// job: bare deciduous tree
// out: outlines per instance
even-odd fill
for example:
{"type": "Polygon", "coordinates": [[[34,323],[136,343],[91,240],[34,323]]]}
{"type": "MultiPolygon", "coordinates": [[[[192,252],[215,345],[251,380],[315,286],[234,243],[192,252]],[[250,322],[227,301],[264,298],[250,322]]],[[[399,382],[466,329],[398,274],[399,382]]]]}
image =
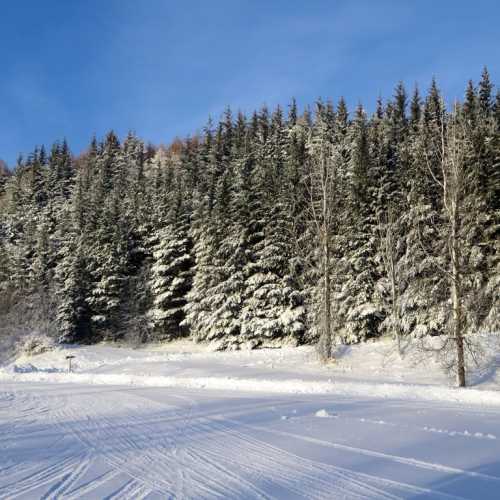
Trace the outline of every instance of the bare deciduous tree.
{"type": "Polygon", "coordinates": [[[310,220],[314,225],[316,235],[319,243],[321,274],[322,308],[322,314],[320,342],[320,354],[326,359],[331,359],[333,355],[333,341],[331,305],[332,299],[332,260],[334,235],[338,220],[339,209],[339,167],[341,162],[340,155],[333,144],[323,137],[310,141],[310,156],[308,182],[310,220]]]}
{"type": "Polygon", "coordinates": [[[457,386],[466,387],[464,344],[465,323],[463,285],[464,272],[461,251],[461,226],[466,205],[467,186],[468,176],[467,163],[470,147],[466,125],[461,117],[456,105],[448,120],[441,119],[439,139],[436,149],[440,166],[439,176],[434,173],[429,156],[426,153],[426,161],[427,169],[435,183],[439,185],[442,198],[449,263],[449,269],[442,269],[448,278],[450,286],[450,295],[452,311],[451,338],[455,344],[457,386]]]}
{"type": "Polygon", "coordinates": [[[391,330],[394,338],[397,342],[398,352],[401,357],[402,353],[401,314],[400,298],[401,288],[401,279],[398,268],[398,244],[396,230],[396,217],[394,207],[389,204],[385,217],[379,217],[378,227],[380,247],[385,276],[388,282],[390,291],[390,308],[391,312],[390,319],[391,330]]]}

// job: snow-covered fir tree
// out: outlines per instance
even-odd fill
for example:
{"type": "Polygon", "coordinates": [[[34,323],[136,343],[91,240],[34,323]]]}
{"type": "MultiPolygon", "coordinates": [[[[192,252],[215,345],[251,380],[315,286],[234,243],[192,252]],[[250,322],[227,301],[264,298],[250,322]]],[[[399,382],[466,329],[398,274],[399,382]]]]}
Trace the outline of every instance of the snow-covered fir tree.
{"type": "Polygon", "coordinates": [[[187,294],[191,288],[193,260],[190,233],[190,217],[189,210],[183,197],[185,195],[181,179],[177,179],[175,204],[168,215],[166,225],[157,231],[152,238],[153,243],[149,286],[152,299],[152,306],[148,313],[153,329],[153,338],[159,340],[169,340],[186,334],[187,330],[182,324],[185,317],[184,309],[187,294]]]}

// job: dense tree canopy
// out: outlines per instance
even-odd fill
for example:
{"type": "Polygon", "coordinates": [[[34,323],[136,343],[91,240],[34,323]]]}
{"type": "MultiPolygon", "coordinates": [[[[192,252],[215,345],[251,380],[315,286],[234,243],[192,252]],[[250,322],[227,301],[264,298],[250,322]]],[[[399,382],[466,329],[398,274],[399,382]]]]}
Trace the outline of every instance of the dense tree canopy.
{"type": "MultiPolygon", "coordinates": [[[[112,131],[100,141],[94,138],[86,152],[74,158],[65,140],[47,149],[38,146],[27,158],[20,158],[11,176],[0,164],[0,322],[22,323],[24,318],[43,317],[43,323],[62,342],[90,342],[128,337],[138,341],[169,340],[183,335],[214,343],[221,348],[256,347],[316,341],[318,316],[318,245],[310,217],[310,170],[318,141],[334,150],[339,175],[331,273],[333,291],[331,301],[334,336],[345,342],[356,342],[394,331],[396,316],[401,336],[446,333],[450,319],[450,297],[448,291],[446,218],[440,189],[440,140],[451,119],[435,80],[424,97],[416,88],[410,97],[401,82],[388,102],[379,100],[372,117],[360,106],[350,114],[342,98],[335,104],[318,101],[312,114],[308,109],[300,115],[294,100],[286,116],[281,108],[263,108],[249,116],[226,109],[219,123],[209,122],[201,135],[157,148],[130,134],[121,142],[112,131]]],[[[467,141],[467,185],[459,227],[467,332],[499,328],[500,252],[500,99],[485,69],[478,85],[468,82],[463,102],[455,108],[467,141]]]]}

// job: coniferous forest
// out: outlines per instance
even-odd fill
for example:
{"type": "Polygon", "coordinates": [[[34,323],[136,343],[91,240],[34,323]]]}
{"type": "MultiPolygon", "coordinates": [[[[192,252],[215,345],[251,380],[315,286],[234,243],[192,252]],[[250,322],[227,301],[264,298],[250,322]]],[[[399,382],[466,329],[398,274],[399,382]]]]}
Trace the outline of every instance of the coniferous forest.
{"type": "Polygon", "coordinates": [[[328,354],[334,342],[354,343],[388,334],[400,339],[429,335],[452,335],[458,341],[480,331],[499,331],[500,247],[500,97],[485,69],[478,83],[468,82],[462,102],[448,103],[434,80],[426,93],[409,92],[399,83],[389,101],[379,99],[369,115],[361,105],[349,110],[344,100],[320,101],[299,110],[293,99],[287,109],[263,107],[247,116],[227,108],[218,122],[209,120],[202,132],[166,146],[152,146],[132,133],[120,140],[114,132],[92,139],[86,151],[76,157],[65,140],[46,147],[38,146],[10,171],[0,167],[0,335],[40,330],[64,342],[94,343],[103,340],[125,340],[137,343],[169,340],[186,336],[227,349],[323,342],[328,354]]]}

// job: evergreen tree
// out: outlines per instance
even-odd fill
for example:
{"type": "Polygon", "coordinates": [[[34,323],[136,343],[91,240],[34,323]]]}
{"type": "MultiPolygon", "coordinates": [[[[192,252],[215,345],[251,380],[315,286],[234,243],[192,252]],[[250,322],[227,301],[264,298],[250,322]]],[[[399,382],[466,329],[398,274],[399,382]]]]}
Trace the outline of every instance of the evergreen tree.
{"type": "Polygon", "coordinates": [[[79,237],[75,235],[63,249],[63,257],[57,269],[57,277],[60,284],[58,291],[59,302],[57,319],[60,343],[87,342],[97,340],[92,331],[90,310],[88,302],[89,290],[89,278],[85,258],[82,254],[83,243],[79,237]]]}
{"type": "Polygon", "coordinates": [[[480,111],[482,115],[486,117],[491,113],[492,107],[492,96],[493,84],[491,83],[489,73],[485,66],[482,73],[482,77],[479,86],[478,98],[480,111]]]}
{"type": "Polygon", "coordinates": [[[359,106],[353,123],[352,134],[351,156],[347,174],[346,211],[342,221],[340,257],[337,264],[337,292],[334,299],[334,324],[339,337],[348,343],[355,342],[378,335],[378,326],[383,317],[375,298],[375,285],[377,281],[375,226],[375,208],[371,161],[368,144],[368,127],[364,110],[359,106]]]}
{"type": "Polygon", "coordinates": [[[154,338],[160,340],[168,340],[187,334],[187,329],[182,326],[185,315],[186,296],[191,287],[193,261],[191,253],[192,245],[189,235],[189,214],[184,204],[182,185],[178,179],[176,204],[172,209],[167,225],[156,233],[154,237],[155,242],[152,253],[152,260],[150,286],[152,301],[152,307],[149,312],[154,332],[154,338]]]}

